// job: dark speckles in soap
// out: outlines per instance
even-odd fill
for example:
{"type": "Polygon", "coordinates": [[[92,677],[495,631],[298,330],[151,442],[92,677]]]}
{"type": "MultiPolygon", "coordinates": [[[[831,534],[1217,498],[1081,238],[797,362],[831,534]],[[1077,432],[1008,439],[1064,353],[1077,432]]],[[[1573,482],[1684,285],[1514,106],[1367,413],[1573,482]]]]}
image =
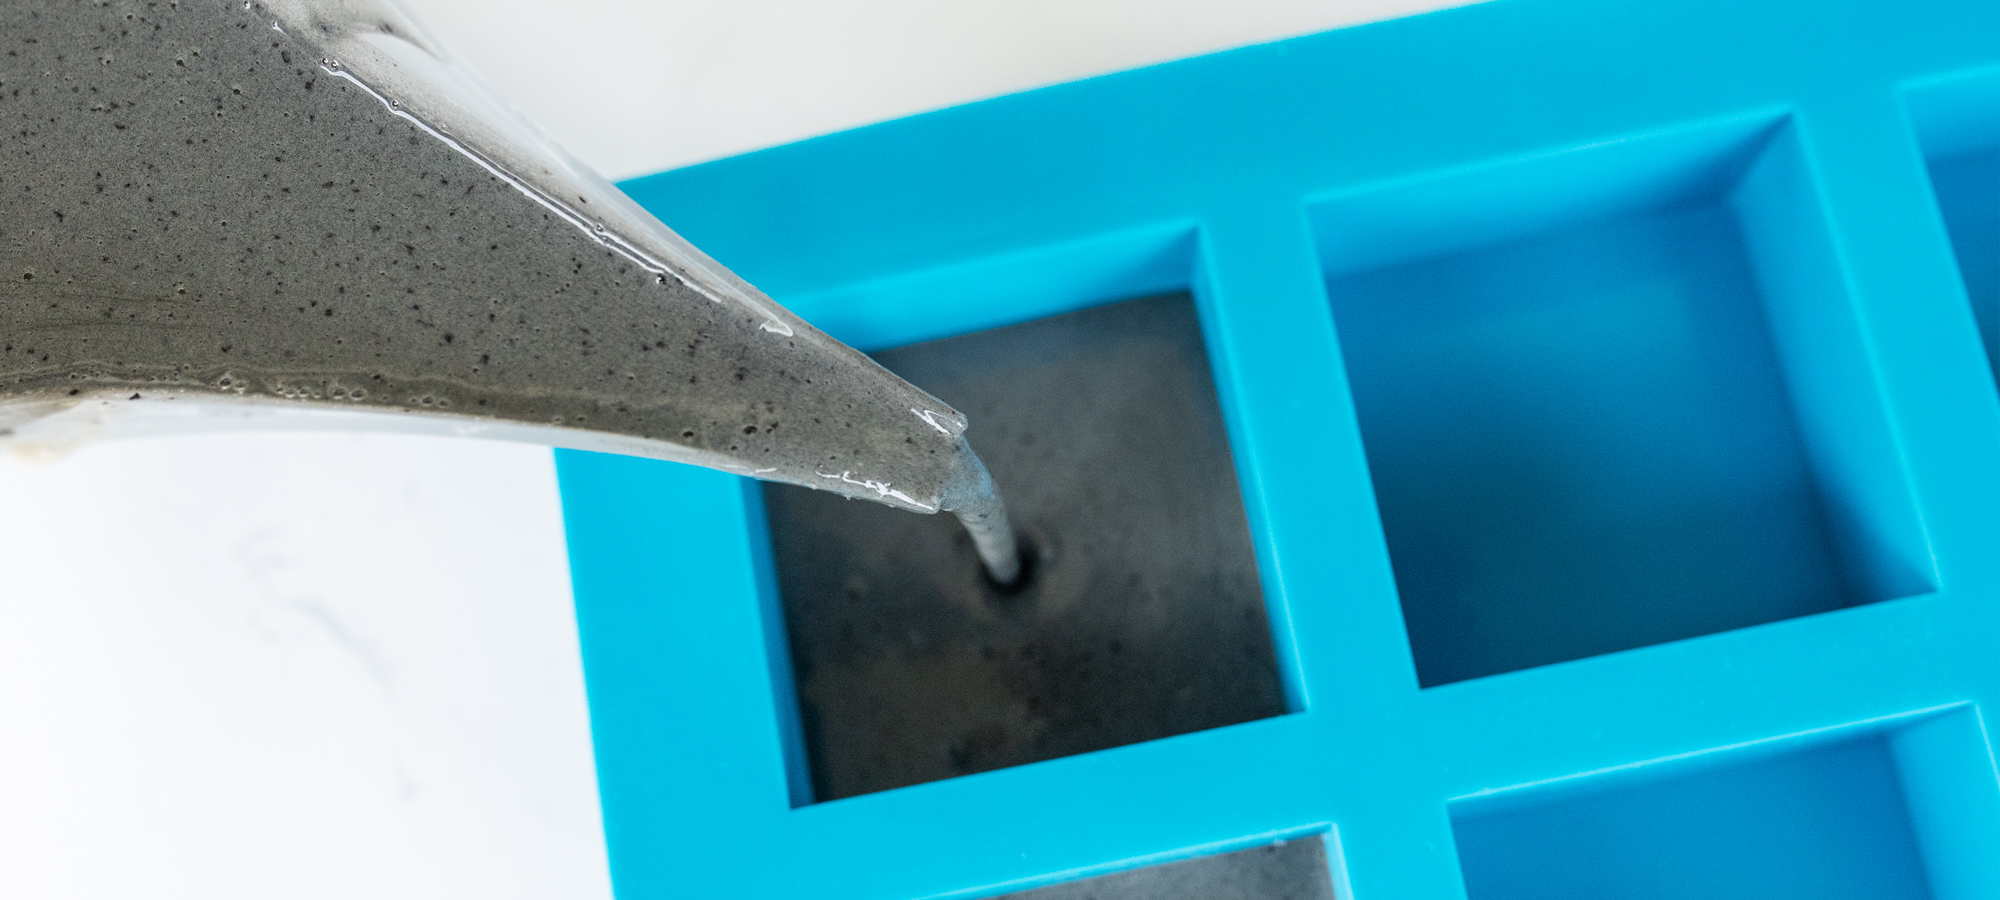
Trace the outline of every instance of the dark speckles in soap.
{"type": "Polygon", "coordinates": [[[398,416],[409,426],[677,459],[929,511],[977,504],[987,477],[964,443],[959,414],[802,322],[698,252],[493,103],[396,9],[365,2],[116,1],[107,3],[5,4],[0,10],[0,431],[18,444],[153,427],[315,408],[398,416]]]}

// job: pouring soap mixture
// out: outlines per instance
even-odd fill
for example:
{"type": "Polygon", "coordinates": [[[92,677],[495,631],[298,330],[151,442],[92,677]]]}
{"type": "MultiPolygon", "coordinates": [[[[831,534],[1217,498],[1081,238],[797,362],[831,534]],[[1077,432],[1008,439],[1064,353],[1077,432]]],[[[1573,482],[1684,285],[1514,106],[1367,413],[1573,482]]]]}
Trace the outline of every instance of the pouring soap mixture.
{"type": "Polygon", "coordinates": [[[919,512],[953,511],[966,524],[992,576],[1005,585],[1019,576],[1014,538],[988,472],[966,442],[964,416],[807,324],[691,246],[510,112],[397,8],[379,3],[331,0],[126,2],[0,5],[0,439],[21,449],[59,448],[95,437],[249,426],[385,428],[492,437],[674,460],[825,490],[919,512]]]}

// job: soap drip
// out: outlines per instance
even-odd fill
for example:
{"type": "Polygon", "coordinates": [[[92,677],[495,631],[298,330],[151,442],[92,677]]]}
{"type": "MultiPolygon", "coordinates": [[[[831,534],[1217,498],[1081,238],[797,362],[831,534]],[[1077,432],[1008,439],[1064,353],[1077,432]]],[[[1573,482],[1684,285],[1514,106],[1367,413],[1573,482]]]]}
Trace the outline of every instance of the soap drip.
{"type": "Polygon", "coordinates": [[[995,584],[1003,588],[1014,588],[1023,576],[1022,553],[1005,507],[989,471],[960,431],[957,435],[952,474],[945,485],[939,510],[953,512],[968,532],[987,575],[995,584]]]}
{"type": "Polygon", "coordinates": [[[968,532],[989,577],[1001,587],[1014,587],[1022,575],[1021,557],[1018,542],[1012,530],[1004,503],[996,493],[991,493],[970,506],[953,511],[968,532]]]}

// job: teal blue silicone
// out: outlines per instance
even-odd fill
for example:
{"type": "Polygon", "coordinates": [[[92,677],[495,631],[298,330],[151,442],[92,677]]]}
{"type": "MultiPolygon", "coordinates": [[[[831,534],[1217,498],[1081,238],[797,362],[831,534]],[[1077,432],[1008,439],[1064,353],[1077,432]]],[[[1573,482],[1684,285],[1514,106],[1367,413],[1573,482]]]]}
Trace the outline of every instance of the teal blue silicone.
{"type": "Polygon", "coordinates": [[[1287,838],[1324,835],[1336,885],[1357,900],[1566,897],[2000,897],[2000,787],[1982,715],[2000,708],[2000,402],[1989,362],[2000,304],[2000,5],[1988,0],[1913,2],[1502,0],[1037,90],[639,179],[622,187],[682,234],[834,336],[870,350],[1162,291],[1191,289],[1201,315],[1251,522],[1291,712],[1261,721],[826,803],[811,802],[757,494],[733,476],[633,459],[563,452],[559,461],[613,883],[619,897],[903,898],[982,895],[1287,838]]]}

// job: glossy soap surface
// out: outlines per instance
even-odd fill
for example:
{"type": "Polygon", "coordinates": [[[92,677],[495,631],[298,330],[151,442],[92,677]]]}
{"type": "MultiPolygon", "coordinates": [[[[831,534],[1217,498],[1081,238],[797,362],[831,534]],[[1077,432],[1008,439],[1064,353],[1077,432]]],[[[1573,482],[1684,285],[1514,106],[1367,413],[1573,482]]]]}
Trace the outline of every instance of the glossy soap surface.
{"type": "Polygon", "coordinates": [[[367,0],[131,3],[13,3],[0,8],[0,122],[0,374],[0,446],[53,451],[108,434],[245,427],[275,419],[296,428],[420,430],[614,451],[724,468],[930,512],[968,507],[982,495],[983,472],[962,442],[960,416],[797,318],[700,253],[494,101],[393,5],[367,0]]]}

